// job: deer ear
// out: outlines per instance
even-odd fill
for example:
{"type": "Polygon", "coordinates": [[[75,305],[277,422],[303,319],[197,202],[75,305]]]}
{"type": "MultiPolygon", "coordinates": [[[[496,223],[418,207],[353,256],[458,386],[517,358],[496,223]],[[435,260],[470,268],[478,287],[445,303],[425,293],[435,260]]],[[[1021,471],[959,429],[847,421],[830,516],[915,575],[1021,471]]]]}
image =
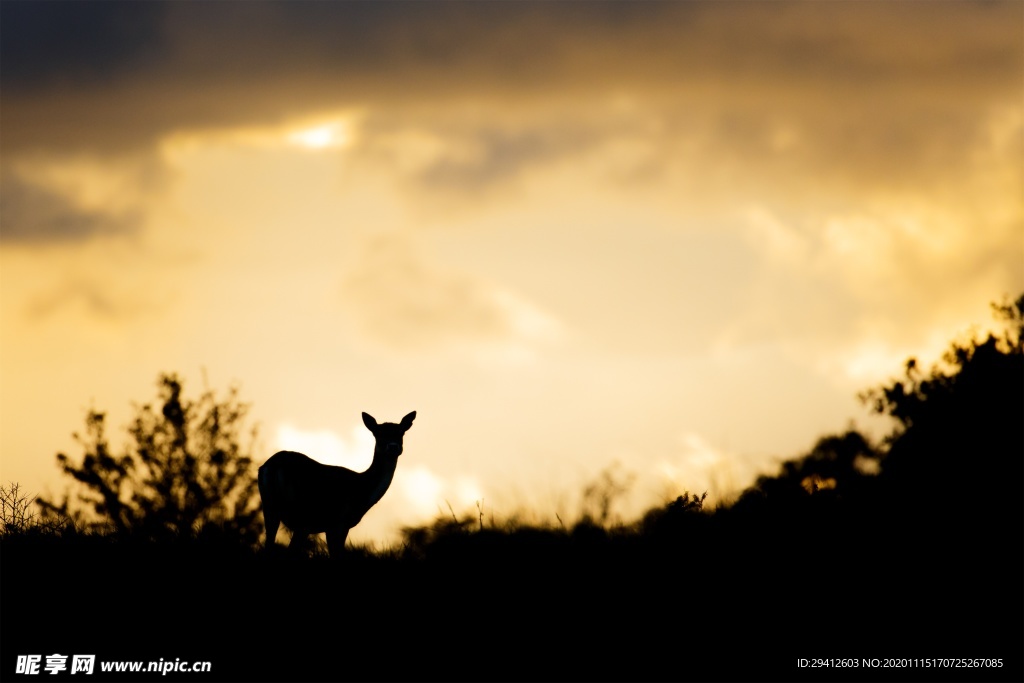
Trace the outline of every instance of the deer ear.
{"type": "Polygon", "coordinates": [[[376,421],[372,416],[365,412],[362,412],[362,418],[364,425],[372,432],[374,432],[378,425],[376,421]]]}
{"type": "Polygon", "coordinates": [[[401,421],[401,426],[406,430],[410,429],[416,416],[416,411],[413,411],[405,416],[401,421]]]}

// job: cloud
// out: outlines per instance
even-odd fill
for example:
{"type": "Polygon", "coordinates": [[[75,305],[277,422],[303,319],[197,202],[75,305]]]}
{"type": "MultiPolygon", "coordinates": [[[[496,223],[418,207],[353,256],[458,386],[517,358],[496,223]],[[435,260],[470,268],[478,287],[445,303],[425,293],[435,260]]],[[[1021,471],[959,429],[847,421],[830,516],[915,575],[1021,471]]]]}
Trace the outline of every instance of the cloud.
{"type": "MultiPolygon", "coordinates": [[[[396,472],[394,486],[401,494],[406,522],[412,522],[414,518],[426,520],[441,514],[448,514],[447,505],[461,515],[468,508],[483,500],[482,488],[476,478],[468,475],[460,475],[447,478],[439,475],[424,465],[417,464],[399,468],[396,472]]],[[[398,502],[392,499],[393,507],[397,508],[398,502]]]]}
{"type": "MultiPolygon", "coordinates": [[[[463,5],[404,3],[4,3],[1,137],[5,159],[20,159],[31,152],[112,154],[141,149],[154,156],[161,140],[202,130],[269,130],[315,112],[357,110],[366,114],[347,152],[406,182],[418,201],[447,193],[464,202],[490,199],[488,191],[514,185],[536,170],[557,168],[564,174],[586,173],[588,165],[602,168],[606,178],[636,189],[668,187],[693,213],[743,196],[753,202],[786,195],[795,203],[841,204],[862,187],[907,188],[943,183],[971,168],[976,145],[1014,129],[991,124],[992,109],[1003,109],[1002,121],[1014,121],[1024,60],[1015,3],[917,5],[862,3],[486,3],[463,5]]],[[[82,235],[98,228],[93,215],[66,216],[57,212],[41,229],[13,234],[82,235]]]]}
{"type": "Polygon", "coordinates": [[[0,54],[5,65],[3,77],[5,93],[20,93],[84,85],[100,86],[146,68],[160,59],[169,59],[167,37],[162,28],[167,5],[158,2],[142,3],[97,3],[81,2],[50,6],[29,2],[6,3],[0,10],[4,25],[0,30],[0,54]]]}
{"type": "Polygon", "coordinates": [[[542,311],[511,292],[466,274],[442,270],[428,264],[415,250],[407,238],[399,235],[387,235],[368,240],[342,284],[342,299],[346,312],[367,336],[390,347],[404,349],[431,348],[467,344],[473,347],[488,348],[523,345],[528,348],[558,340],[564,334],[561,324],[542,311]]]}
{"type": "MultiPolygon", "coordinates": [[[[832,288],[850,305],[874,307],[879,292],[915,289],[953,294],[963,277],[989,286],[1021,279],[1020,260],[1005,253],[1020,223],[1021,75],[1024,64],[1016,3],[777,3],[492,3],[426,6],[416,3],[149,3],[143,8],[117,3],[3,3],[3,141],[5,165],[22,167],[31,150],[99,149],[99,158],[199,130],[271,131],[320,111],[360,111],[343,162],[353,172],[401,186],[387,199],[401,211],[420,199],[446,193],[464,204],[487,202],[495,188],[528,184],[563,211],[566,190],[577,205],[599,205],[607,189],[647,193],[669,208],[672,224],[728,223],[735,205],[758,207],[741,221],[747,245],[773,259],[768,295],[818,313],[826,298],[809,289],[832,288]],[[962,225],[919,215],[908,232],[905,205],[922,192],[962,225]]],[[[344,278],[342,297],[347,314],[368,337],[398,348],[440,347],[467,342],[523,350],[559,335],[559,323],[514,292],[474,276],[437,268],[401,240],[368,247],[344,278]]],[[[34,244],[130,233],[138,217],[128,206],[111,213],[116,192],[85,205],[80,192],[4,171],[2,240],[34,244]]],[[[847,332],[854,316],[835,303],[825,316],[847,332]]],[[[773,328],[814,325],[764,313],[773,328]]],[[[904,309],[921,304],[921,294],[902,300],[904,309]]],[[[521,206],[537,210],[533,194],[521,206]]]]}
{"type": "Polygon", "coordinates": [[[767,255],[770,260],[788,267],[797,266],[804,263],[809,251],[808,241],[798,230],[782,221],[770,211],[762,207],[754,206],[743,213],[747,224],[747,237],[758,251],[767,255]]]}
{"type": "Polygon", "coordinates": [[[509,117],[491,106],[467,110],[457,108],[420,117],[404,112],[399,115],[380,110],[373,111],[361,123],[351,151],[358,163],[365,163],[399,180],[411,199],[429,204],[457,201],[477,205],[496,198],[496,191],[511,188],[521,189],[523,180],[531,173],[593,152],[609,140],[625,134],[615,122],[596,122],[583,112],[535,112],[525,117],[509,117]]]}
{"type": "Polygon", "coordinates": [[[445,149],[468,150],[466,155],[441,155],[419,173],[419,181],[429,189],[437,187],[454,187],[469,192],[518,176],[533,166],[579,152],[593,144],[594,136],[580,126],[557,125],[529,128],[512,128],[484,127],[459,136],[452,145],[446,145],[445,149]]]}
{"type": "Polygon", "coordinates": [[[141,230],[148,201],[166,186],[169,175],[158,160],[149,155],[110,156],[56,153],[4,156],[0,164],[0,239],[6,244],[44,245],[62,243],[79,244],[97,237],[134,235],[141,230]]]}
{"type": "Polygon", "coordinates": [[[45,291],[38,293],[29,300],[26,313],[30,320],[46,319],[61,311],[77,308],[81,309],[89,319],[116,322],[134,318],[146,313],[153,313],[159,306],[146,295],[136,292],[120,290],[111,284],[88,278],[68,278],[45,291]]]}
{"type": "Polygon", "coordinates": [[[0,202],[0,242],[7,244],[39,244],[59,242],[80,242],[99,235],[125,234],[136,229],[139,217],[133,213],[113,215],[97,210],[76,206],[73,201],[59,193],[19,178],[14,172],[2,172],[2,198],[0,202]]]}
{"type": "Polygon", "coordinates": [[[364,471],[372,460],[374,445],[373,435],[361,424],[351,426],[348,439],[329,429],[310,430],[297,427],[291,422],[282,422],[276,428],[275,449],[297,451],[305,454],[317,461],[329,465],[346,467],[355,471],[364,471]]]}
{"type": "Polygon", "coordinates": [[[679,436],[671,451],[671,455],[654,463],[649,474],[658,479],[663,497],[670,498],[681,495],[685,492],[700,494],[706,491],[715,499],[708,504],[717,504],[735,493],[736,482],[748,479],[751,473],[746,471],[740,472],[734,470],[744,462],[737,455],[726,452],[709,442],[706,438],[694,432],[688,432],[679,436]]]}
{"type": "MultiPolygon", "coordinates": [[[[916,104],[913,118],[931,132],[943,127],[951,90],[973,94],[967,100],[989,99],[993,93],[1016,97],[1022,64],[1016,3],[945,3],[924,7],[911,3],[482,3],[465,5],[407,3],[4,3],[2,34],[4,145],[10,149],[145,145],[180,128],[266,124],[305,110],[354,106],[403,106],[419,103],[500,101],[511,110],[544,98],[589,103],[597,95],[619,92],[649,93],[702,108],[705,100],[731,90],[734,103],[755,105],[808,102],[832,111],[889,116],[891,103],[916,104]]],[[[915,143],[913,128],[883,141],[854,126],[850,143],[898,147],[915,143]]],[[[499,135],[487,141],[503,157],[509,140],[499,135]]],[[[516,149],[533,149],[537,138],[514,140],[516,149]]],[[[774,135],[777,144],[792,137],[774,135]]]]}
{"type": "Polygon", "coordinates": [[[500,101],[427,110],[378,108],[366,111],[350,151],[361,160],[402,179],[406,188],[416,194],[417,199],[433,200],[441,195],[478,203],[494,198],[493,190],[514,187],[521,190],[532,173],[571,164],[580,175],[595,171],[598,177],[618,185],[653,180],[664,167],[665,150],[677,132],[663,126],[664,112],[648,101],[606,95],[583,105],[556,100],[510,111],[500,101]]]}
{"type": "Polygon", "coordinates": [[[979,208],[954,193],[938,197],[897,193],[872,200],[848,211],[807,211],[796,225],[782,220],[777,213],[761,210],[751,215],[748,234],[752,244],[774,257],[761,263],[750,306],[738,312],[730,335],[747,343],[773,339],[792,355],[810,363],[823,378],[855,391],[898,374],[907,358],[914,356],[926,366],[938,360],[952,339],[962,338],[969,320],[988,329],[988,303],[1004,294],[1010,297],[1024,282],[1024,264],[1021,260],[1022,208],[1012,195],[989,194],[991,205],[979,208]],[[1006,204],[1017,202],[1016,211],[1006,204]]]}

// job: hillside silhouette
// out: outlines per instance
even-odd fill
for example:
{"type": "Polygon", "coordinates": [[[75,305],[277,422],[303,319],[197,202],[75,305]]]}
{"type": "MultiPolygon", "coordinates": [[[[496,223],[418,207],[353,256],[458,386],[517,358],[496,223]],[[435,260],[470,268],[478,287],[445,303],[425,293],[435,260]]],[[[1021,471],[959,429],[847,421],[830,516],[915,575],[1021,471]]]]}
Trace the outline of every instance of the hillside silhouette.
{"type": "MultiPolygon", "coordinates": [[[[212,673],[136,674],[130,680],[245,680],[249,681],[418,680],[675,681],[679,680],[1012,681],[1024,679],[1024,300],[996,306],[1004,331],[952,344],[942,363],[927,369],[910,359],[900,378],[862,394],[868,409],[893,418],[893,429],[880,444],[853,430],[820,438],[809,451],[784,463],[777,474],[760,478],[730,505],[711,508],[703,496],[689,492],[627,524],[586,514],[569,523],[533,524],[452,514],[404,532],[404,542],[386,550],[352,547],[342,556],[262,551],[245,529],[201,516],[174,527],[160,511],[122,528],[72,524],[75,505],[50,504],[38,518],[10,486],[3,489],[1,677],[13,680],[18,654],[91,653],[110,660],[210,660],[212,673]],[[845,666],[812,667],[820,659],[845,666]]],[[[61,465],[88,490],[89,482],[73,474],[85,466],[63,459],[61,465]]],[[[93,467],[119,467],[120,459],[110,454],[93,467]]],[[[110,505],[91,514],[113,514],[110,505]]]]}

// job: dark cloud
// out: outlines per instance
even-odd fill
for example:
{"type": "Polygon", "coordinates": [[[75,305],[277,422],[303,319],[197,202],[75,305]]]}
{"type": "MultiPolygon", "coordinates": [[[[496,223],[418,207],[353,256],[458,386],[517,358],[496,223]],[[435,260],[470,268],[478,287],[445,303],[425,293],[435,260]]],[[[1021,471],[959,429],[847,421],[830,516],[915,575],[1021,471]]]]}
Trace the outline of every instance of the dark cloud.
{"type": "Polygon", "coordinates": [[[433,163],[420,174],[420,180],[428,185],[455,186],[469,190],[504,180],[518,175],[530,166],[586,148],[593,138],[584,131],[577,129],[563,129],[554,126],[545,128],[521,130],[510,130],[491,128],[477,131],[464,143],[476,148],[477,153],[470,159],[442,158],[433,163]]]}
{"type": "Polygon", "coordinates": [[[679,3],[155,2],[86,2],[3,2],[3,141],[5,148],[143,144],[172,129],[265,122],[314,108],[366,104],[507,99],[518,104],[537,97],[577,98],[596,91],[630,90],[662,93],[746,93],[749,100],[798,97],[807,89],[849,102],[857,94],[868,100],[927,88],[949,98],[953,89],[976,91],[1019,89],[1022,59],[1018,6],[1013,3],[679,3]]]}
{"type": "Polygon", "coordinates": [[[403,151],[402,135],[427,136],[435,143],[432,154],[409,173],[414,183],[429,193],[439,190],[473,194],[480,190],[516,180],[525,172],[552,161],[591,150],[609,136],[621,131],[613,124],[597,125],[593,122],[553,118],[540,121],[503,120],[484,116],[464,116],[457,112],[449,115],[414,121],[389,117],[369,118],[360,128],[355,148],[349,152],[392,166],[400,166],[403,151]]]}
{"type": "MultiPolygon", "coordinates": [[[[625,182],[653,182],[671,176],[677,196],[694,206],[738,195],[754,198],[785,194],[804,204],[813,183],[814,201],[829,202],[828,189],[847,196],[850,185],[949,187],[949,177],[970,170],[995,106],[1019,107],[1024,64],[1024,42],[1017,3],[850,3],[218,2],[24,2],[3,0],[0,135],[5,167],[28,152],[87,153],[98,158],[144,150],[153,157],[156,142],[168,132],[266,125],[332,108],[354,108],[366,113],[348,155],[366,154],[427,198],[441,190],[472,198],[545,165],[628,147],[633,155],[608,174],[625,182]],[[390,138],[408,130],[432,137],[436,148],[409,169],[390,138]],[[624,114],[608,104],[620,95],[635,105],[624,114]]],[[[3,172],[3,241],[73,240],[104,232],[130,230],[130,222],[80,211],[41,188],[27,186],[3,172]]]]}
{"type": "Polygon", "coordinates": [[[169,44],[163,26],[166,5],[155,2],[105,2],[5,0],[0,6],[0,57],[3,63],[3,86],[5,97],[66,87],[74,88],[102,86],[131,76],[169,58],[169,44]]]}
{"type": "Polygon", "coordinates": [[[13,171],[0,172],[0,244],[39,244],[53,242],[78,242],[99,235],[125,233],[132,231],[137,227],[137,217],[130,214],[115,216],[79,209],[61,195],[20,179],[13,171]]]}

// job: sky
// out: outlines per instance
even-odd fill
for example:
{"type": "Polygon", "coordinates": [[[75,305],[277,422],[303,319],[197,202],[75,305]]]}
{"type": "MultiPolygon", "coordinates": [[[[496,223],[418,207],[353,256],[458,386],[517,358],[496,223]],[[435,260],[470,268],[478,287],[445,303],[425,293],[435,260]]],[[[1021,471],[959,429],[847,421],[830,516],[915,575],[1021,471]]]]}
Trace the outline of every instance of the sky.
{"type": "Polygon", "coordinates": [[[718,504],[827,434],[856,426],[879,438],[886,429],[856,394],[899,375],[908,356],[933,363],[952,340],[991,324],[990,303],[1024,292],[1024,5],[1017,2],[216,2],[2,2],[0,15],[0,479],[46,495],[65,490],[54,456],[82,454],[72,437],[90,408],[107,412],[112,444],[124,444],[133,404],[156,401],[159,373],[177,372],[188,396],[236,385],[260,429],[259,457],[287,448],[360,471],[369,464],[373,442],[359,414],[393,422],[417,410],[392,488],[349,537],[356,542],[389,542],[400,528],[443,513],[578,515],[582,489],[607,471],[632,486],[617,512],[625,519],[688,489],[718,504]]]}

